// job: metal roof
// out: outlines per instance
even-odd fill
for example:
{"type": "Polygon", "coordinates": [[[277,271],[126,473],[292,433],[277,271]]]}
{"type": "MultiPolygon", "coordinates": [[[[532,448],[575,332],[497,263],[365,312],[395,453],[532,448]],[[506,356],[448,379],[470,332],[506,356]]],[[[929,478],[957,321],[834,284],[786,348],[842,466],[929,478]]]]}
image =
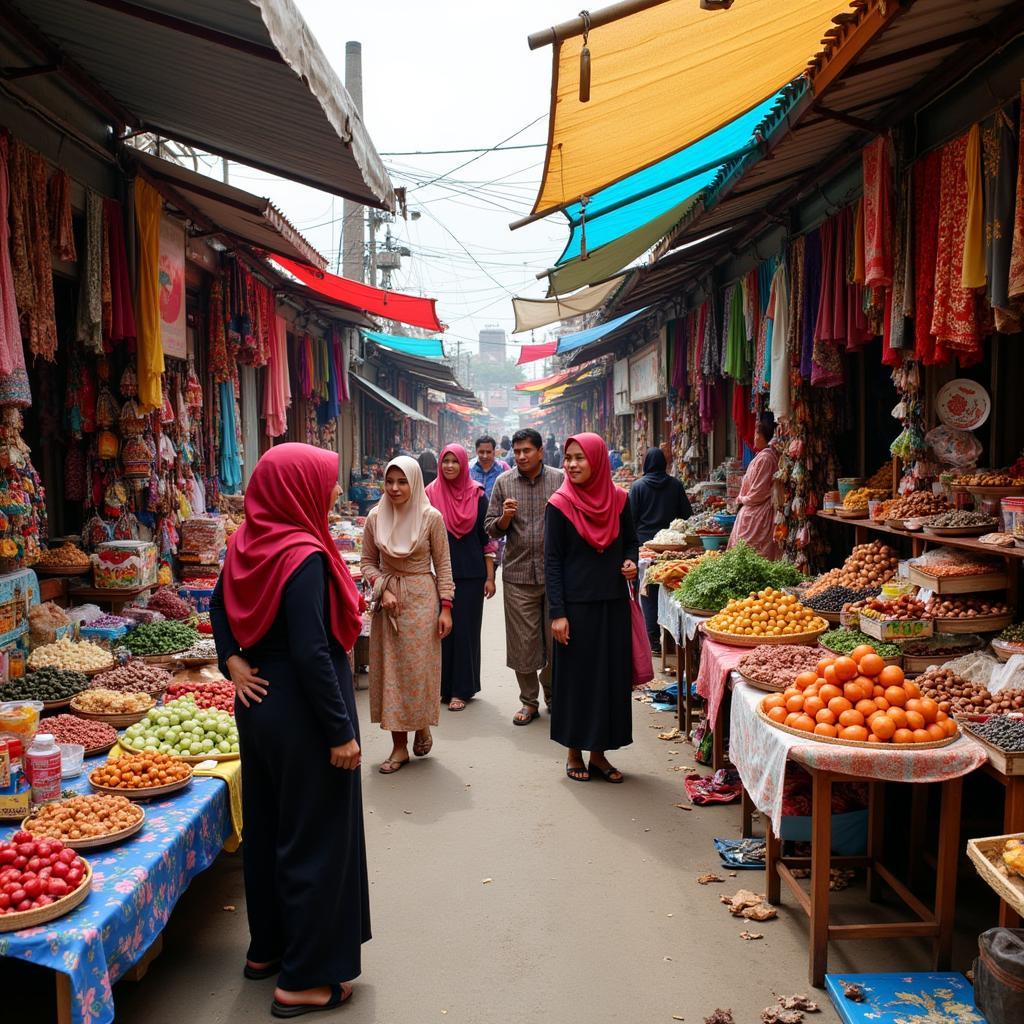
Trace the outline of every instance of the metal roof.
{"type": "Polygon", "coordinates": [[[19,4],[0,3],[0,22],[56,69],[70,86],[104,111],[116,128],[151,131],[255,167],[375,207],[395,208],[395,195],[390,179],[352,100],[292,0],[218,0],[199,4],[193,0],[20,0],[19,4]]]}
{"type": "Polygon", "coordinates": [[[354,374],[349,379],[377,401],[399,415],[423,423],[434,424],[431,420],[393,396],[382,388],[362,377],[354,374]]]}
{"type": "MultiPolygon", "coordinates": [[[[682,224],[655,250],[656,261],[639,270],[614,303],[615,314],[671,295],[709,274],[714,265],[729,254],[738,254],[771,224],[785,224],[785,212],[820,189],[821,183],[861,160],[861,150],[870,139],[936,99],[977,65],[981,59],[1024,29],[1024,6],[1016,0],[919,0],[902,4],[877,0],[866,0],[856,13],[842,18],[823,38],[824,50],[808,63],[809,89],[802,90],[790,106],[781,105],[764,127],[765,145],[761,150],[726,166],[682,224]],[[724,229],[730,233],[705,245],[700,259],[670,251],[724,229]]],[[[826,196],[825,206],[839,207],[852,196],[826,196]]]]}
{"type": "Polygon", "coordinates": [[[297,230],[269,200],[176,164],[142,152],[133,152],[130,159],[161,193],[165,200],[189,217],[197,215],[209,225],[258,249],[274,252],[324,268],[328,262],[297,230]]]}
{"type": "Polygon", "coordinates": [[[400,371],[426,385],[449,395],[474,402],[478,401],[475,393],[461,385],[448,365],[437,360],[418,357],[377,346],[376,357],[400,371]]]}

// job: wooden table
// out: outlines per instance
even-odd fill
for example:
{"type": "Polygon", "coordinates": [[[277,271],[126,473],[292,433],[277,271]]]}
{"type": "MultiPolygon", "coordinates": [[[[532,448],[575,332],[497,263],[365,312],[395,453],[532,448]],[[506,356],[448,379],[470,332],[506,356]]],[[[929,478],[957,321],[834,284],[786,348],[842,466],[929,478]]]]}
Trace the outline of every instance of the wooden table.
{"type": "Polygon", "coordinates": [[[812,823],[811,856],[807,858],[783,858],[781,850],[782,842],[774,833],[769,816],[766,816],[766,850],[767,900],[773,904],[781,903],[781,884],[783,880],[810,921],[809,978],[811,985],[822,988],[827,967],[828,942],[915,937],[932,939],[934,969],[947,970],[951,963],[962,792],[962,777],[938,783],[942,792],[934,904],[930,909],[881,862],[884,832],[884,781],[869,782],[869,826],[867,855],[858,858],[831,855],[832,816],[832,785],[838,782],[864,782],[860,778],[818,770],[803,764],[812,779],[812,823]],[[855,924],[830,924],[830,871],[831,867],[867,867],[869,901],[878,902],[884,882],[915,916],[917,920],[855,924]],[[792,873],[794,867],[809,867],[811,872],[809,894],[792,873]]]}
{"type": "Polygon", "coordinates": [[[112,612],[116,614],[126,605],[142,594],[147,594],[159,585],[155,582],[151,584],[137,587],[113,589],[89,586],[73,587],[70,591],[70,598],[78,603],[93,602],[109,604],[112,612]]]}

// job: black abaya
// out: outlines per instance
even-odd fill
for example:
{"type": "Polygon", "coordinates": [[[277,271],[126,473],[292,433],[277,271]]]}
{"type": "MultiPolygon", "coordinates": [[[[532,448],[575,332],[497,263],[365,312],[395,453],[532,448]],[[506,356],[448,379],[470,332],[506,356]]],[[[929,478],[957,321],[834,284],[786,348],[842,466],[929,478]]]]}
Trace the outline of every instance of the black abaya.
{"type": "MultiPolygon", "coordinates": [[[[324,557],[317,553],[305,560],[288,581],[273,625],[255,647],[240,652],[269,684],[266,697],[247,708],[236,700],[236,720],[240,739],[244,825],[243,861],[247,911],[251,940],[247,959],[257,963],[281,961],[280,987],[301,990],[355,979],[361,971],[361,944],[371,938],[360,773],[332,767],[328,749],[360,738],[351,673],[346,653],[329,638],[324,625],[327,597],[324,557]]],[[[211,619],[221,664],[239,649],[230,629],[219,581],[211,601],[211,619]]]]}
{"type": "Polygon", "coordinates": [[[644,475],[634,482],[629,493],[629,502],[638,539],[642,544],[652,540],[659,530],[666,528],[677,518],[689,518],[692,514],[692,509],[681,481],[667,474],[667,463],[664,453],[658,448],[648,448],[643,467],[644,475]]]}
{"type": "Polygon", "coordinates": [[[627,585],[620,572],[624,560],[637,560],[637,543],[628,501],[621,512],[619,535],[605,551],[599,553],[584,540],[560,510],[549,504],[546,510],[545,527],[546,586],[552,620],[562,617],[569,619],[569,642],[565,645],[554,643],[552,686],[551,738],[564,746],[588,751],[617,749],[632,742],[632,684],[631,615],[627,585]]]}
{"type": "Polygon", "coordinates": [[[484,529],[484,519],[489,503],[482,493],[478,503],[477,519],[473,529],[463,537],[457,538],[449,531],[448,539],[452,570],[456,591],[452,609],[453,629],[442,642],[442,662],[441,699],[446,702],[453,698],[467,701],[480,691],[481,661],[481,635],[485,584],[487,571],[483,549],[491,540],[484,529]]]}

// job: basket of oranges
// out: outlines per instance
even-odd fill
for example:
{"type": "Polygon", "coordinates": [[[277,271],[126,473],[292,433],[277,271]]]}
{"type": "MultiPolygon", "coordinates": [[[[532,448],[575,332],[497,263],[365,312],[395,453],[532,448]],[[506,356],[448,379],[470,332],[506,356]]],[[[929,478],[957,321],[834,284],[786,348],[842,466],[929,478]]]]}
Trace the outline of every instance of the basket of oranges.
{"type": "Polygon", "coordinates": [[[890,744],[912,745],[917,749],[941,747],[953,742],[960,736],[955,720],[940,708],[937,702],[924,696],[915,682],[906,679],[901,668],[886,663],[869,644],[854,649],[849,656],[823,657],[814,670],[800,672],[784,692],[769,694],[759,705],[758,714],[770,725],[796,735],[822,742],[871,747],[890,744]]]}

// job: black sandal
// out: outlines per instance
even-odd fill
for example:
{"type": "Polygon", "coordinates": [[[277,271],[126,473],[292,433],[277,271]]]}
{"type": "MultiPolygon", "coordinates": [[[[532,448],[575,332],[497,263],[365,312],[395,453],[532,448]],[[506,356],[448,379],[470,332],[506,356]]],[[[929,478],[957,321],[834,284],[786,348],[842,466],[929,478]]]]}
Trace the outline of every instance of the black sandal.
{"type": "Polygon", "coordinates": [[[587,767],[588,772],[592,775],[596,773],[606,782],[614,784],[620,784],[624,782],[624,777],[621,771],[611,766],[607,769],[603,769],[591,762],[587,767]],[[618,778],[611,777],[616,774],[618,778]]]}
{"type": "Polygon", "coordinates": [[[331,996],[325,1004],[311,1004],[307,1003],[289,1004],[281,1003],[276,999],[272,1000],[271,1012],[274,1017],[281,1018],[292,1018],[311,1013],[336,1009],[351,997],[353,991],[350,987],[346,995],[342,984],[330,984],[331,996]]]}
{"type": "Polygon", "coordinates": [[[580,782],[588,782],[590,779],[589,769],[585,766],[574,767],[566,763],[566,775],[570,780],[580,782]]]}

